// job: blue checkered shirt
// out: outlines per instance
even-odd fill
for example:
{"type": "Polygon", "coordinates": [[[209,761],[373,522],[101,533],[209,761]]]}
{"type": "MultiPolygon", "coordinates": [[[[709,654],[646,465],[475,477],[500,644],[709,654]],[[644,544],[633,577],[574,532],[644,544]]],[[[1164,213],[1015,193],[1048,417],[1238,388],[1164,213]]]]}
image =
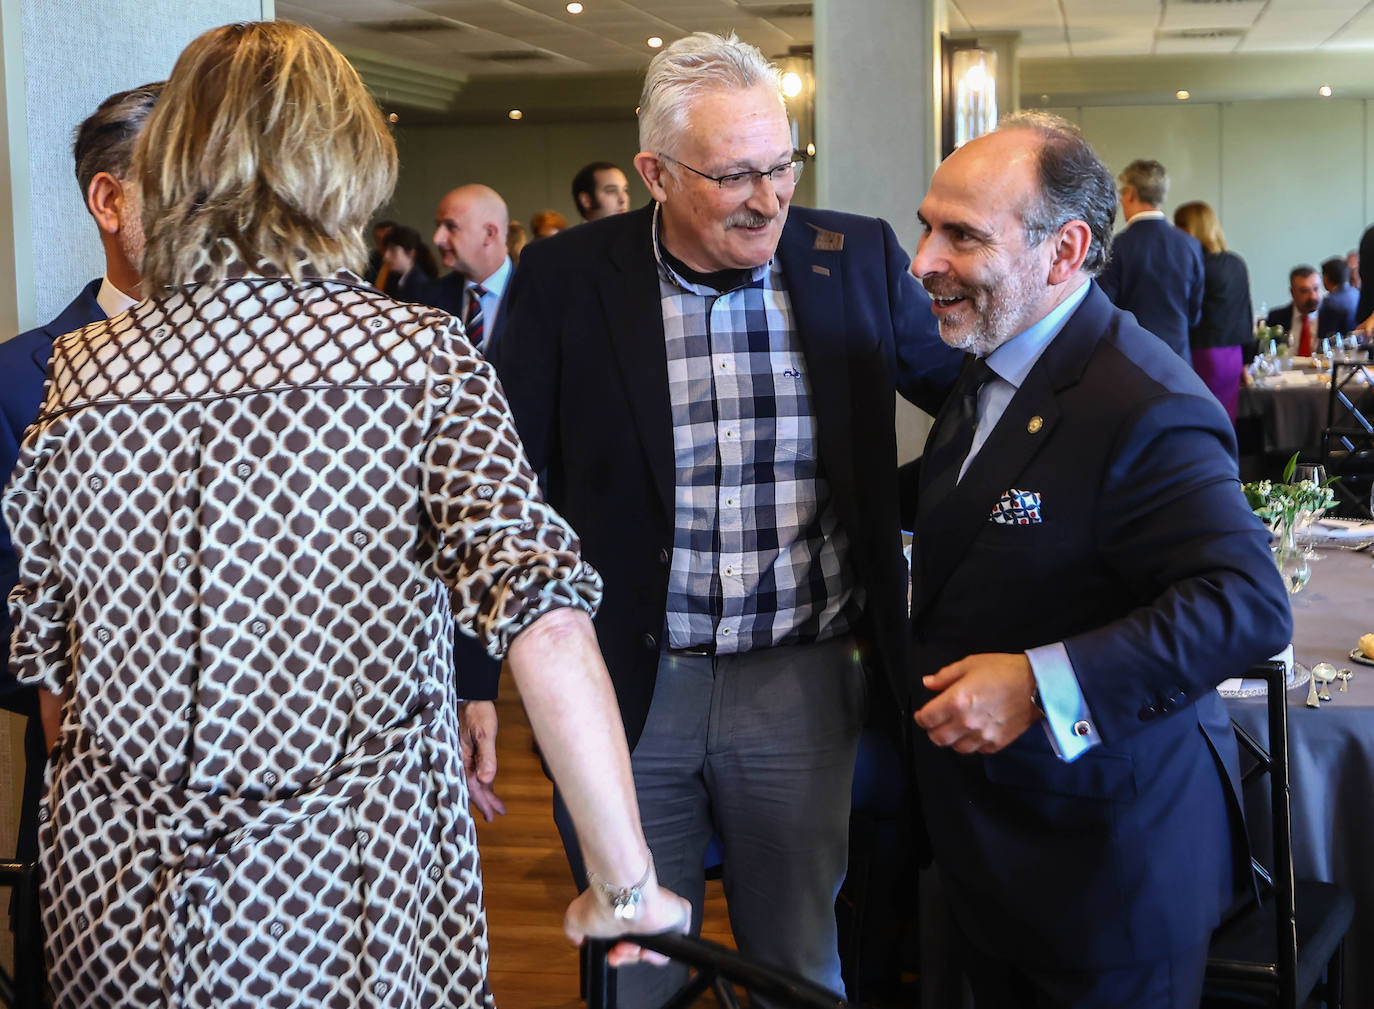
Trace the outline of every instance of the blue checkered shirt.
{"type": "Polygon", "coordinates": [[[753,271],[741,286],[724,293],[689,282],[670,268],[659,255],[658,263],[674,438],[675,472],[675,529],[667,603],[668,646],[674,648],[713,644],[720,654],[783,644],[824,640],[849,631],[864,603],[851,571],[849,542],[834,513],[829,484],[820,468],[808,376],[781,267],[776,258],[753,271]]]}

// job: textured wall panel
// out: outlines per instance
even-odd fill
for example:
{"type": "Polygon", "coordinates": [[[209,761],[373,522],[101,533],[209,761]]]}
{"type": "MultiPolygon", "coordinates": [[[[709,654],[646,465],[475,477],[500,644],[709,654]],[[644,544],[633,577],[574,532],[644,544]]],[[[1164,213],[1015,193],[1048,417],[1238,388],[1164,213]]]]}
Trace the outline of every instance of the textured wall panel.
{"type": "Polygon", "coordinates": [[[180,49],[206,28],[228,22],[262,17],[262,0],[79,0],[22,0],[22,19],[30,177],[32,235],[15,237],[19,255],[30,249],[34,268],[36,321],[45,321],[56,315],[88,280],[103,273],[103,257],[98,237],[74,178],[71,148],[73,129],[109,94],[168,76],[180,49]]]}

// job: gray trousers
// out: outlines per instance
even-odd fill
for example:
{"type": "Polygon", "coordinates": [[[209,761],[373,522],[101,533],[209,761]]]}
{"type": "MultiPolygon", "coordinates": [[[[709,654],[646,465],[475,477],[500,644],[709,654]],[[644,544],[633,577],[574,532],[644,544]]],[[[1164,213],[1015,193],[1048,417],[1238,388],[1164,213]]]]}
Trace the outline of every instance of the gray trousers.
{"type": "MultiPolygon", "coordinates": [[[[774,647],[736,655],[701,657],[663,652],[644,730],[632,753],[632,767],[643,825],[661,883],[693,903],[693,933],[700,930],[704,888],[704,854],[714,833],[724,848],[723,881],[733,935],[741,951],[843,993],[833,906],[846,872],[852,778],[867,692],[864,667],[851,637],[816,644],[774,647]]],[[[617,1009],[648,1009],[658,1006],[687,979],[686,968],[633,966],[617,970],[617,1009]]],[[[577,876],[581,867],[563,822],[559,824],[577,876]]],[[[764,1009],[771,1003],[756,998],[755,1009],[764,1009]]]]}

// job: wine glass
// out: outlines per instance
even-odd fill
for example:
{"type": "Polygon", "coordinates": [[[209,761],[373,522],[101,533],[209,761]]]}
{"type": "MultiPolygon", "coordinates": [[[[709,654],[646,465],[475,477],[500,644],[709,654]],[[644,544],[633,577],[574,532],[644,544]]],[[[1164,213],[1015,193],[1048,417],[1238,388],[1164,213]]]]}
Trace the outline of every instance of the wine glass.
{"type": "MultiPolygon", "coordinates": [[[[1317,534],[1313,526],[1326,513],[1324,508],[1301,510],[1296,517],[1297,529],[1303,531],[1304,549],[1303,556],[1309,563],[1323,560],[1322,555],[1315,550],[1317,534]]],[[[1324,466],[1317,464],[1306,464],[1300,463],[1295,466],[1290,483],[1310,481],[1320,488],[1326,483],[1327,475],[1324,466]]]]}

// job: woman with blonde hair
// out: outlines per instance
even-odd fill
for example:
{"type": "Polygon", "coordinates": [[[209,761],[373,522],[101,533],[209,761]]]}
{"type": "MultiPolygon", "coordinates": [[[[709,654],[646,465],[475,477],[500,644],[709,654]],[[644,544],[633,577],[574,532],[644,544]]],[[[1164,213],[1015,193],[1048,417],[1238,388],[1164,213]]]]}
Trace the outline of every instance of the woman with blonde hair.
{"type": "Polygon", "coordinates": [[[1242,257],[1228,250],[1216,212],[1205,202],[1195,201],[1180,205],[1174,212],[1174,225],[1199,240],[1203,248],[1204,290],[1201,320],[1189,331],[1193,368],[1225,408],[1233,423],[1237,416],[1239,393],[1244,365],[1244,348],[1253,341],[1253,318],[1247,269],[1242,257]]]}
{"type": "Polygon", "coordinates": [[[3,509],[21,556],[11,657],[17,677],[63,698],[42,827],[44,920],[52,987],[57,1007],[491,1006],[480,872],[463,768],[464,724],[451,669],[455,626],[506,657],[600,883],[571,904],[564,925],[571,938],[686,926],[687,904],[658,886],[639,824],[622,727],[588,616],[601,597],[600,577],[579,558],[577,536],[541,499],[492,371],[446,314],[390,300],[348,271],[364,261],[360,230],[395,184],[396,150],[354,69],[313,30],[280,22],[230,25],[200,35],[181,56],[135,153],[148,241],[142,276],[150,297],[126,313],[57,340],[42,414],[30,430],[3,509]]]}

